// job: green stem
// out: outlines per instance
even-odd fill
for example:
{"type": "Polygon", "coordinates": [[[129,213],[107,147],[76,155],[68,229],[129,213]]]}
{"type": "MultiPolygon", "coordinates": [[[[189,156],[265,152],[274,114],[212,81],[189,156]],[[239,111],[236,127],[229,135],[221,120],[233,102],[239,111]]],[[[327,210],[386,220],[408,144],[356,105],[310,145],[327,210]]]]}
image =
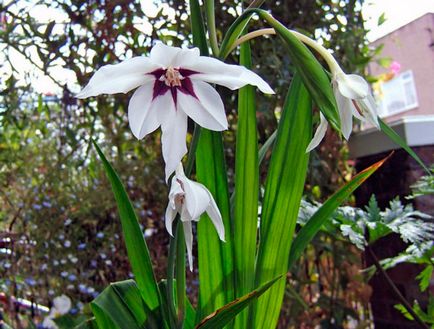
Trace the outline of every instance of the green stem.
{"type": "Polygon", "coordinates": [[[420,327],[425,329],[429,329],[429,328],[415,312],[412,307],[399,290],[388,275],[381,265],[372,249],[371,249],[368,245],[367,250],[371,256],[375,266],[380,273],[381,273],[383,277],[386,281],[389,286],[395,294],[402,304],[413,318],[420,326],[420,327]]]}
{"type": "Polygon", "coordinates": [[[176,238],[175,239],[177,243],[176,250],[176,285],[177,295],[178,317],[178,328],[182,329],[185,316],[185,302],[186,284],[185,261],[185,239],[182,224],[178,223],[175,234],[176,238]]]}
{"type": "Polygon", "coordinates": [[[189,152],[186,166],[185,171],[186,176],[188,177],[191,175],[195,159],[195,155],[200,135],[201,127],[197,124],[195,123],[193,135],[192,140],[190,146],[190,150],[189,152]]]}
{"type": "Polygon", "coordinates": [[[214,0],[205,0],[204,3],[206,10],[206,17],[209,35],[211,49],[214,56],[217,56],[219,52],[216,29],[215,21],[215,17],[214,0]]]}
{"type": "MultiPolygon", "coordinates": [[[[168,264],[167,275],[167,297],[169,314],[170,328],[176,328],[176,312],[175,308],[174,287],[173,288],[174,282],[175,262],[176,254],[176,245],[177,247],[176,239],[178,235],[175,233],[175,237],[170,237],[169,250],[168,264]]],[[[179,215],[177,215],[174,222],[175,228],[175,232],[178,231],[179,215]]]]}

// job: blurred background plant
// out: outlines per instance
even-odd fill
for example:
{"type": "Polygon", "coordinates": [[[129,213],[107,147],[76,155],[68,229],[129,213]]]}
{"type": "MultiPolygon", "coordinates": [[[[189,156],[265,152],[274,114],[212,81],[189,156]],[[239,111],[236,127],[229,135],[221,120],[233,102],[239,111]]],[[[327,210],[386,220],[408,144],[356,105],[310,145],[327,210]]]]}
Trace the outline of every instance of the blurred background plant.
{"type": "MultiPolygon", "coordinates": [[[[149,246],[157,275],[162,275],[166,261],[168,236],[163,228],[162,217],[166,199],[158,134],[154,134],[139,142],[134,139],[127,126],[127,95],[119,95],[78,102],[73,96],[97,68],[134,56],[145,55],[157,39],[177,46],[189,44],[190,30],[186,1],[94,1],[62,0],[12,1],[0,3],[1,22],[0,33],[1,62],[0,77],[0,235],[0,289],[5,295],[23,298],[39,304],[50,306],[54,297],[63,294],[70,296],[73,302],[71,313],[77,312],[110,282],[125,279],[131,276],[112,195],[99,163],[89,145],[89,136],[93,136],[112,159],[134,203],[149,246]]],[[[297,287],[288,287],[288,294],[302,296],[297,305],[288,304],[284,311],[298,314],[295,318],[309,328],[316,323],[331,323],[334,318],[338,327],[348,322],[347,316],[363,313],[369,318],[369,289],[363,277],[356,270],[362,267],[359,251],[338,232],[321,234],[303,258],[304,265],[299,267],[291,279],[298,282],[297,287]]],[[[350,72],[361,73],[378,50],[368,48],[361,11],[363,0],[346,0],[304,1],[287,0],[270,3],[263,6],[288,27],[299,29],[323,41],[324,45],[334,50],[341,63],[350,72]]],[[[266,42],[252,42],[255,68],[272,86],[280,96],[272,100],[258,97],[259,138],[261,144],[275,130],[281,107],[293,71],[283,45],[272,37],[266,42]]],[[[312,156],[306,193],[308,197],[323,202],[331,192],[352,176],[352,171],[346,147],[335,134],[330,134],[312,156]]],[[[243,5],[242,0],[216,1],[218,36],[222,35],[243,5]]],[[[9,298],[3,305],[6,315],[17,328],[25,326],[18,308],[9,298]]],[[[236,126],[235,95],[221,88],[231,125],[236,126]]],[[[228,162],[233,164],[235,147],[233,129],[225,133],[228,162]]],[[[194,274],[189,277],[194,293],[194,274]]],[[[38,311],[34,308],[29,315],[37,317],[38,311]]]]}

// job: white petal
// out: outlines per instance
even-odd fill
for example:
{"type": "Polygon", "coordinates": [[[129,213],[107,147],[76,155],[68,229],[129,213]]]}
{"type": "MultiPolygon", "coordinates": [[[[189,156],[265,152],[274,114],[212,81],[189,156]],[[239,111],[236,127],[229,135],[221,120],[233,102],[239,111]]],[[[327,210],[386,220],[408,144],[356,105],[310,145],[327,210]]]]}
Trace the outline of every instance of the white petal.
{"type": "Polygon", "coordinates": [[[206,210],[206,211],[212,222],[217,231],[220,240],[225,241],[225,230],[220,211],[211,193],[207,190],[206,190],[209,196],[210,200],[209,204],[206,210]]]}
{"type": "Polygon", "coordinates": [[[192,79],[199,79],[211,83],[222,85],[233,90],[238,89],[248,84],[256,86],[264,93],[270,94],[274,94],[274,92],[268,84],[260,77],[255,73],[242,66],[227,64],[217,59],[205,56],[201,56],[191,63],[181,64],[182,68],[190,69],[200,73],[198,74],[194,74],[189,77],[192,79]]]}
{"type": "Polygon", "coordinates": [[[152,105],[156,104],[152,101],[153,95],[153,90],[154,82],[149,82],[137,89],[130,100],[128,108],[128,114],[129,124],[131,129],[133,133],[136,138],[141,139],[146,135],[158,128],[159,124],[157,114],[158,110],[159,109],[152,105]]]}
{"type": "Polygon", "coordinates": [[[167,92],[164,96],[160,96],[155,99],[158,103],[158,119],[161,124],[162,136],[161,138],[162,142],[162,151],[165,164],[165,168],[166,182],[170,176],[173,173],[185,154],[187,153],[186,141],[187,129],[187,116],[182,110],[176,110],[170,92],[167,92]]]}
{"type": "Polygon", "coordinates": [[[334,88],[334,93],[338,108],[341,124],[341,129],[343,136],[347,141],[352,131],[352,127],[353,121],[352,119],[353,115],[353,108],[354,106],[351,99],[343,96],[340,92],[338,88],[334,88]]]}
{"type": "Polygon", "coordinates": [[[181,214],[181,218],[191,221],[198,221],[200,217],[206,210],[210,202],[209,193],[205,186],[201,184],[185,178],[182,181],[185,194],[183,213],[181,214]]]}
{"type": "Polygon", "coordinates": [[[183,49],[178,47],[174,47],[166,45],[160,42],[155,45],[151,50],[150,55],[150,59],[155,63],[160,64],[166,68],[170,66],[177,67],[181,66],[185,62],[193,61],[194,59],[199,57],[199,48],[187,49],[183,49]]]}
{"type": "Polygon", "coordinates": [[[45,319],[44,317],[44,320],[42,324],[43,327],[49,329],[58,329],[58,327],[53,320],[54,319],[50,317],[46,317],[45,319]]]}
{"type": "Polygon", "coordinates": [[[64,295],[62,295],[53,299],[53,307],[58,313],[62,315],[68,313],[71,308],[72,305],[71,300],[68,296],[64,295]]]}
{"type": "Polygon", "coordinates": [[[166,209],[165,218],[165,225],[167,230],[169,234],[173,236],[172,228],[174,219],[175,219],[177,213],[176,204],[176,196],[183,192],[179,182],[177,182],[175,178],[176,177],[172,178],[171,187],[169,195],[169,201],[166,209]]]}
{"type": "Polygon", "coordinates": [[[197,81],[193,81],[193,88],[197,98],[178,91],[177,97],[179,108],[183,111],[198,124],[203,127],[211,130],[218,131],[226,130],[228,128],[228,124],[225,111],[224,106],[219,94],[215,90],[215,89],[205,82],[196,80],[197,81]]]}
{"type": "Polygon", "coordinates": [[[310,152],[311,151],[315,148],[317,147],[324,137],[327,130],[328,124],[327,120],[325,118],[321,112],[320,113],[320,123],[317,129],[313,138],[307,147],[306,152],[310,152]]]}
{"type": "Polygon", "coordinates": [[[193,242],[192,223],[189,221],[185,221],[181,224],[183,224],[184,233],[186,246],[187,250],[188,259],[189,267],[190,271],[193,271],[193,258],[192,254],[193,242]]]}
{"type": "Polygon", "coordinates": [[[102,94],[106,94],[125,93],[155,78],[151,75],[146,74],[159,68],[160,66],[153,63],[147,57],[134,57],[114,65],[106,65],[97,70],[90,80],[86,87],[75,96],[79,98],[85,98],[102,94]]]}
{"type": "Polygon", "coordinates": [[[366,97],[369,93],[369,86],[365,79],[358,75],[352,74],[348,75],[344,74],[339,74],[336,79],[340,93],[344,96],[351,99],[360,99],[366,97]]]}
{"type": "Polygon", "coordinates": [[[377,112],[376,103],[372,95],[370,93],[368,96],[362,99],[358,100],[356,100],[356,103],[361,111],[364,118],[367,121],[371,124],[380,129],[380,125],[379,125],[377,112]]]}

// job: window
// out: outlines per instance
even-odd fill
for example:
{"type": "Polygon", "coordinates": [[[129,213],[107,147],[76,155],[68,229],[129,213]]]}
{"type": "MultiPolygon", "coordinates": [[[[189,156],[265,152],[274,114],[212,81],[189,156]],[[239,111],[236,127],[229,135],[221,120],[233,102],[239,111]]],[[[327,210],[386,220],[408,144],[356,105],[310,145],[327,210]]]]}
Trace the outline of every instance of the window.
{"type": "Polygon", "coordinates": [[[413,71],[409,70],[402,73],[390,80],[381,84],[381,95],[379,101],[379,111],[380,116],[388,116],[412,109],[416,108],[418,105],[417,95],[412,72],[413,71]]]}

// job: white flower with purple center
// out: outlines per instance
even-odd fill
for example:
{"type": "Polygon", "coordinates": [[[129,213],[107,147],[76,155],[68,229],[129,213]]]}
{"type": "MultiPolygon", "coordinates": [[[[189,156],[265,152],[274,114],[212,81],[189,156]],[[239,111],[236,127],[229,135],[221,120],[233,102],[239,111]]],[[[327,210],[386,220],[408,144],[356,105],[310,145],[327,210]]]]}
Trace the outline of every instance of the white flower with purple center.
{"type": "Polygon", "coordinates": [[[256,86],[264,93],[273,94],[274,92],[266,82],[256,74],[242,66],[226,64],[217,59],[200,55],[198,48],[184,49],[168,46],[158,42],[152,49],[149,57],[135,57],[115,65],[107,65],[102,67],[93,75],[88,84],[76,97],[85,98],[102,94],[125,93],[138,87],[129,102],[128,115],[130,127],[136,138],[141,139],[161,126],[162,134],[162,151],[166,166],[165,171],[167,179],[174,171],[186,152],[187,116],[203,127],[215,131],[222,131],[228,129],[228,124],[223,103],[218,93],[209,83],[221,85],[234,90],[249,84],[256,86]]]}

